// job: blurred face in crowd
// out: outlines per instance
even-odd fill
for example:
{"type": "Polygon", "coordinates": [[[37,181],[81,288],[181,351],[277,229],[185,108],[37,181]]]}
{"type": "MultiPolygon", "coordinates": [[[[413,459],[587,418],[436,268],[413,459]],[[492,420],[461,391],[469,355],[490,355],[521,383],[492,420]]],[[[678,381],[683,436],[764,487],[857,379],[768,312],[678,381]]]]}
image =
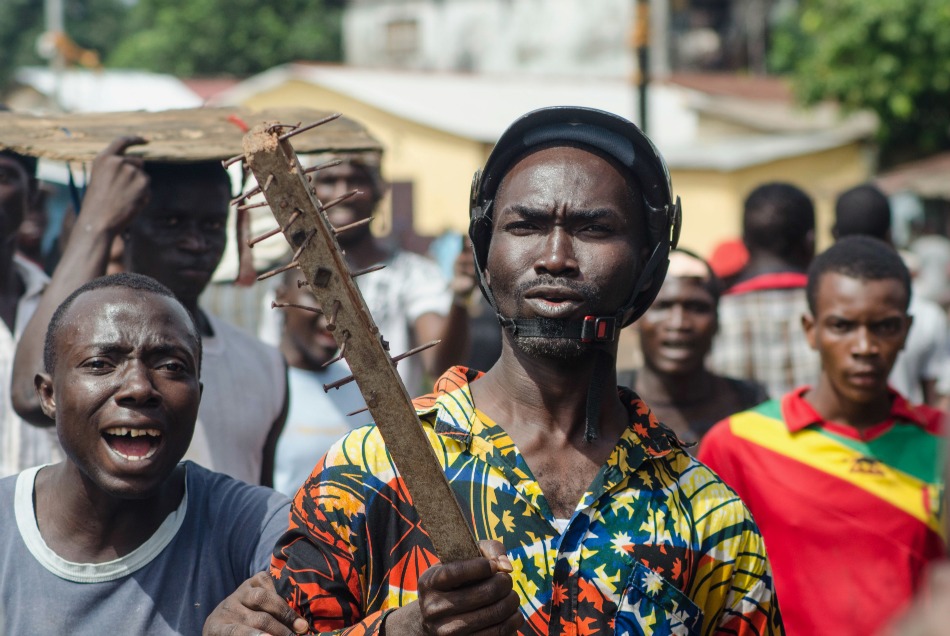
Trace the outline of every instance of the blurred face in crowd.
{"type": "MultiPolygon", "coordinates": [[[[326,212],[333,227],[341,227],[370,217],[382,196],[377,191],[377,186],[369,172],[370,169],[357,163],[345,162],[341,165],[317,171],[312,177],[317,197],[322,203],[327,203],[354,190],[361,192],[342,203],[334,206],[326,212]]],[[[370,231],[368,225],[339,234],[338,239],[341,245],[353,244],[369,235],[370,231]]]]}
{"type": "MultiPolygon", "coordinates": [[[[332,334],[326,329],[327,321],[325,315],[294,308],[285,308],[283,312],[284,328],[282,336],[281,349],[290,365],[294,367],[312,371],[319,371],[325,363],[334,357],[338,348],[332,334]]],[[[313,295],[305,288],[297,288],[296,279],[300,276],[296,271],[293,276],[284,280],[284,285],[278,290],[277,301],[313,307],[317,306],[313,295]]]]}
{"type": "Polygon", "coordinates": [[[200,400],[198,335],[187,311],[172,298],[122,287],[94,289],[76,298],[65,316],[55,340],[57,354],[52,372],[37,376],[37,387],[44,412],[56,421],[57,431],[66,454],[85,479],[112,496],[129,499],[143,498],[155,494],[186,452],[192,436],[200,400]]]}
{"type": "Polygon", "coordinates": [[[149,204],[134,221],[127,232],[124,257],[127,270],[152,277],[169,288],[181,300],[187,304],[195,302],[208,283],[222,256],[226,245],[226,227],[230,195],[227,183],[195,179],[185,179],[151,183],[149,204]]]}
{"type": "Polygon", "coordinates": [[[822,368],[822,382],[827,383],[839,400],[860,404],[879,400],[887,392],[887,380],[897,355],[903,347],[912,319],[907,315],[908,291],[899,279],[864,280],[847,276],[836,272],[828,272],[822,275],[817,288],[815,314],[803,316],[803,323],[810,346],[820,353],[822,368]]]}
{"type": "Polygon", "coordinates": [[[16,239],[16,234],[29,203],[32,179],[27,173],[22,164],[8,155],[0,154],[0,233],[0,240],[5,244],[12,244],[16,239]]]}
{"type": "MultiPolygon", "coordinates": [[[[486,278],[495,295],[501,315],[514,318],[537,318],[550,321],[581,320],[587,315],[611,315],[626,302],[645,259],[642,213],[635,206],[631,182],[618,167],[598,154],[579,147],[555,146],[534,151],[515,163],[502,180],[496,197],[492,236],[486,266],[486,278]]],[[[588,351],[579,341],[553,338],[520,338],[515,340],[521,350],[541,356],[569,359],[588,351]]]]}
{"type": "Polygon", "coordinates": [[[660,291],[650,308],[639,321],[640,339],[645,364],[658,374],[679,375],[692,373],[702,368],[718,327],[716,299],[708,288],[709,274],[704,264],[696,259],[683,253],[673,252],[671,256],[670,270],[660,291]]]}

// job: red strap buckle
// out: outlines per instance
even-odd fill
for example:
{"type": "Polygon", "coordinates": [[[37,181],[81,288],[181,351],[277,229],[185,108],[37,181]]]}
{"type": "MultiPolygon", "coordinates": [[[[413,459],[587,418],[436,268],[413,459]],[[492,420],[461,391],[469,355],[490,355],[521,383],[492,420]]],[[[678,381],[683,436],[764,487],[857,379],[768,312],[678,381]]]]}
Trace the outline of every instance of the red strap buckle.
{"type": "Polygon", "coordinates": [[[581,341],[585,343],[598,342],[606,342],[613,341],[616,336],[616,318],[612,317],[598,317],[589,315],[584,317],[581,333],[581,341]]]}

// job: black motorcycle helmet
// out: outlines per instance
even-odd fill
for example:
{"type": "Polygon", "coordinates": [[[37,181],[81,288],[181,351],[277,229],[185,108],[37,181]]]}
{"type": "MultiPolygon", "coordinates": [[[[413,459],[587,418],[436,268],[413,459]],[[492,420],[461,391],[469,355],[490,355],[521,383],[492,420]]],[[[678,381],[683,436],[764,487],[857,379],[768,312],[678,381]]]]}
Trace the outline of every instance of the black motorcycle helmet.
{"type": "MultiPolygon", "coordinates": [[[[619,336],[619,330],[637,320],[656,298],[666,274],[669,253],[678,241],[682,219],[680,201],[673,197],[668,169],[663,159],[647,136],[630,121],[608,112],[586,107],[556,106],[535,110],[519,118],[502,134],[489,156],[483,169],[475,173],[471,190],[469,230],[480,288],[493,308],[498,311],[494,297],[484,278],[492,232],[493,202],[500,183],[512,165],[533,147],[560,142],[593,148],[611,157],[632,174],[641,196],[651,252],[628,301],[611,316],[587,316],[581,320],[553,324],[532,319],[514,319],[498,315],[501,325],[513,334],[522,337],[537,337],[578,339],[604,351],[599,345],[613,341],[619,336]]],[[[592,378],[588,394],[587,440],[596,437],[595,423],[599,415],[599,391],[594,389],[602,382],[614,361],[610,355],[604,355],[592,378]]]]}

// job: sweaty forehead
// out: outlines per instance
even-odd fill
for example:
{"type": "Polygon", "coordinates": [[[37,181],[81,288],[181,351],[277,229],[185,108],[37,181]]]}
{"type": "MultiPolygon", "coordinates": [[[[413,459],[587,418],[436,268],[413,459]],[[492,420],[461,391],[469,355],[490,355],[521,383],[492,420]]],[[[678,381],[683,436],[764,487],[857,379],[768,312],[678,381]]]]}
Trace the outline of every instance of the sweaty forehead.
{"type": "Polygon", "coordinates": [[[88,346],[92,344],[121,344],[130,346],[167,343],[182,344],[197,355],[194,327],[185,309],[173,299],[150,292],[119,287],[111,287],[88,291],[74,300],[64,318],[62,332],[59,337],[59,346],[88,346]]]}
{"type": "Polygon", "coordinates": [[[532,151],[513,163],[501,181],[496,198],[496,210],[512,205],[546,205],[553,199],[559,202],[574,202],[579,205],[604,204],[629,205],[634,185],[630,176],[626,174],[613,162],[597,151],[577,146],[564,145],[543,147],[532,151]]]}

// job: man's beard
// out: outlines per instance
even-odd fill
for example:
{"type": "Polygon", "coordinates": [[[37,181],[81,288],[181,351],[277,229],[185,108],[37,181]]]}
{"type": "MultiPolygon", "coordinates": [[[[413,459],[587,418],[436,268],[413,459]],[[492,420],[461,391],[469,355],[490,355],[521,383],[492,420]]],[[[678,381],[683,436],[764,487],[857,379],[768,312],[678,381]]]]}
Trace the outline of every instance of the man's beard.
{"type": "MultiPolygon", "coordinates": [[[[582,357],[592,351],[588,345],[577,339],[550,337],[526,337],[515,334],[512,339],[514,345],[529,356],[569,361],[582,357]]],[[[515,291],[517,302],[515,319],[524,319],[524,295],[531,289],[541,286],[548,286],[566,288],[581,296],[588,307],[599,307],[600,295],[593,285],[568,279],[546,276],[542,276],[520,284],[515,291]]],[[[561,326],[570,321],[565,319],[542,317],[532,317],[543,331],[559,331],[561,326]]]]}

